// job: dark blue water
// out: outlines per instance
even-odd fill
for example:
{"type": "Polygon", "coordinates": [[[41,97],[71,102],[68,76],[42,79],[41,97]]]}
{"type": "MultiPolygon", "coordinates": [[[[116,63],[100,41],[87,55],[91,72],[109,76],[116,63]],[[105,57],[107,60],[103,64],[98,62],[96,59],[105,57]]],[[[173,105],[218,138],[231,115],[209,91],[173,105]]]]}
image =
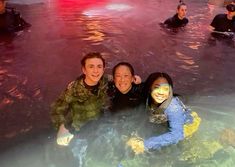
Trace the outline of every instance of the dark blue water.
{"type": "MultiPolygon", "coordinates": [[[[98,51],[105,55],[107,66],[106,72],[110,73],[113,66],[120,61],[128,61],[134,66],[136,73],[144,79],[153,71],[163,71],[169,73],[174,79],[175,91],[180,94],[185,95],[188,105],[199,113],[203,121],[197,137],[191,142],[213,141],[220,137],[220,132],[227,128],[233,128],[232,124],[235,119],[234,110],[235,98],[234,55],[235,51],[234,43],[228,44],[222,41],[217,41],[212,44],[208,41],[210,34],[208,27],[215,14],[225,12],[224,8],[206,4],[206,0],[187,0],[189,24],[185,29],[177,33],[165,32],[158,24],[175,13],[177,1],[165,0],[104,0],[100,1],[92,0],[83,1],[67,0],[48,0],[38,4],[17,4],[11,5],[20,10],[25,20],[33,25],[29,30],[22,32],[11,38],[1,39],[0,45],[0,138],[1,158],[6,166],[47,166],[50,159],[48,148],[54,141],[54,132],[49,117],[50,105],[71,80],[75,79],[81,72],[80,60],[83,55],[92,51],[98,51]]],[[[168,157],[174,157],[178,150],[162,152],[160,157],[165,160],[160,163],[160,159],[155,160],[151,165],[159,163],[163,166],[181,166],[188,163],[184,162],[179,164],[174,159],[167,161],[168,157]]],[[[229,152],[228,166],[234,162],[234,153],[229,152]]],[[[203,161],[201,165],[208,165],[209,159],[200,157],[195,161],[203,161]]],[[[61,161],[63,166],[67,165],[65,161],[61,161]]],[[[220,161],[219,166],[226,163],[220,161]]]]}

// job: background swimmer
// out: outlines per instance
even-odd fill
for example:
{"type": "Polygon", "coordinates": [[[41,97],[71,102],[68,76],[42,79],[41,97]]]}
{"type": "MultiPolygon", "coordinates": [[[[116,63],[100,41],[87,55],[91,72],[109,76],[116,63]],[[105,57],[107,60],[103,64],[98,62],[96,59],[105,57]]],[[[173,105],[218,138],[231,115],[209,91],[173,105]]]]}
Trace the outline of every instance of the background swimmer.
{"type": "Polygon", "coordinates": [[[21,16],[20,13],[16,12],[13,8],[7,8],[6,5],[6,0],[0,0],[0,34],[5,34],[12,33],[23,30],[23,29],[32,26],[24,20],[21,16]]]}
{"type": "Polygon", "coordinates": [[[187,25],[189,21],[186,17],[187,11],[187,7],[185,3],[180,3],[177,7],[176,14],[172,17],[171,17],[164,21],[164,23],[163,23],[165,27],[170,28],[176,28],[183,27],[187,25]]]}

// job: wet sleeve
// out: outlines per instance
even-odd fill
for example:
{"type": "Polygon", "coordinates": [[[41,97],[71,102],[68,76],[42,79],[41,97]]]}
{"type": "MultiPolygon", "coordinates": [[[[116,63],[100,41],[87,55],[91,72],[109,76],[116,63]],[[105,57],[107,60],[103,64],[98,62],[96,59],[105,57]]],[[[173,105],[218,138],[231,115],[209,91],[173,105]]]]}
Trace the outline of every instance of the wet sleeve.
{"type": "Polygon", "coordinates": [[[168,118],[169,124],[169,132],[166,133],[159,136],[155,136],[148,139],[144,141],[144,143],[145,149],[150,150],[158,149],[164,146],[170,145],[171,144],[175,144],[177,143],[184,138],[184,134],[183,129],[184,121],[183,110],[181,106],[174,106],[171,108],[167,109],[166,113],[168,118]]]}
{"type": "Polygon", "coordinates": [[[52,122],[55,128],[58,129],[60,125],[65,123],[65,118],[67,114],[68,116],[69,111],[69,107],[72,100],[72,89],[73,88],[69,87],[63,92],[62,92],[58,99],[51,105],[51,110],[50,114],[52,122]]]}

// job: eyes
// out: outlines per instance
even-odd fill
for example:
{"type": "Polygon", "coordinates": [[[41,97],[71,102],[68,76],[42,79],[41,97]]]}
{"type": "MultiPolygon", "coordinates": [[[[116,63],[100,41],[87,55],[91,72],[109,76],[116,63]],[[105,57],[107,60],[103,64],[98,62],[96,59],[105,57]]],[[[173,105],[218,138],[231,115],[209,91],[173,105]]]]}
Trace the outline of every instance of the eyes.
{"type": "Polygon", "coordinates": [[[152,91],[161,92],[165,93],[166,91],[166,93],[170,91],[170,88],[168,84],[163,84],[165,85],[157,85],[153,86],[152,91]]]}
{"type": "Polygon", "coordinates": [[[97,65],[89,64],[88,63],[87,68],[91,69],[96,67],[100,69],[103,69],[104,68],[102,64],[97,65]]]}
{"type": "Polygon", "coordinates": [[[121,77],[126,78],[128,78],[132,76],[127,74],[122,75],[118,74],[115,74],[115,78],[123,78],[121,77]]]}

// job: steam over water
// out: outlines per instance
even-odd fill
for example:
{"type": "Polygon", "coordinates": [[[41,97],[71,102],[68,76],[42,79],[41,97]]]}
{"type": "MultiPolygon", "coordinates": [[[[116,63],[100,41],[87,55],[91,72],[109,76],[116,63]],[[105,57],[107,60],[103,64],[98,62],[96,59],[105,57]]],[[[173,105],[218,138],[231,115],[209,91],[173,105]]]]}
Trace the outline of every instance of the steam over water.
{"type": "MultiPolygon", "coordinates": [[[[227,12],[224,8],[211,5],[205,0],[185,0],[188,6],[188,15],[189,23],[185,29],[174,32],[163,30],[158,24],[169,17],[174,15],[178,2],[170,0],[85,0],[47,0],[42,3],[25,5],[19,4],[14,5],[32,26],[29,30],[19,33],[12,37],[0,38],[0,155],[1,166],[6,167],[27,167],[32,166],[37,167],[46,166],[50,167],[71,165],[75,162],[73,157],[69,156],[69,150],[58,153],[62,148],[55,147],[54,131],[49,118],[50,105],[66,87],[68,83],[76,78],[81,72],[80,60],[82,56],[91,51],[100,52],[105,56],[107,66],[106,72],[111,74],[112,67],[121,61],[128,61],[134,66],[136,73],[141,76],[144,81],[151,72],[159,71],[166,72],[171,75],[174,81],[174,88],[176,93],[183,95],[187,105],[199,114],[202,119],[202,124],[197,134],[191,139],[177,145],[166,148],[159,152],[134,158],[129,155],[122,157],[122,152],[125,148],[116,151],[121,145],[114,145],[120,141],[114,141],[113,147],[106,147],[108,143],[99,140],[113,138],[125,140],[125,135],[121,136],[111,129],[109,133],[104,132],[102,137],[93,141],[102,143],[96,148],[96,144],[91,145],[92,149],[88,153],[90,165],[105,167],[98,155],[101,151],[102,146],[108,150],[112,150],[110,158],[114,162],[115,157],[114,151],[118,152],[117,157],[123,160],[128,159],[133,160],[125,163],[131,163],[133,167],[139,166],[194,166],[198,165],[205,166],[231,166],[235,163],[234,143],[228,141],[227,146],[222,148],[212,144],[218,142],[222,132],[226,129],[234,129],[235,87],[234,67],[235,57],[235,46],[234,42],[217,41],[211,42],[208,27],[216,14],[227,12]],[[203,147],[204,152],[189,149],[194,146],[203,147]],[[211,148],[218,148],[218,152],[214,150],[211,148]],[[55,154],[52,158],[53,151],[55,154]]],[[[118,116],[118,125],[109,122],[100,125],[97,129],[106,129],[111,126],[125,129],[130,123],[126,119],[123,123],[118,116]]],[[[130,120],[138,122],[130,115],[130,120]]],[[[93,132],[96,137],[98,132],[93,132]]]]}

